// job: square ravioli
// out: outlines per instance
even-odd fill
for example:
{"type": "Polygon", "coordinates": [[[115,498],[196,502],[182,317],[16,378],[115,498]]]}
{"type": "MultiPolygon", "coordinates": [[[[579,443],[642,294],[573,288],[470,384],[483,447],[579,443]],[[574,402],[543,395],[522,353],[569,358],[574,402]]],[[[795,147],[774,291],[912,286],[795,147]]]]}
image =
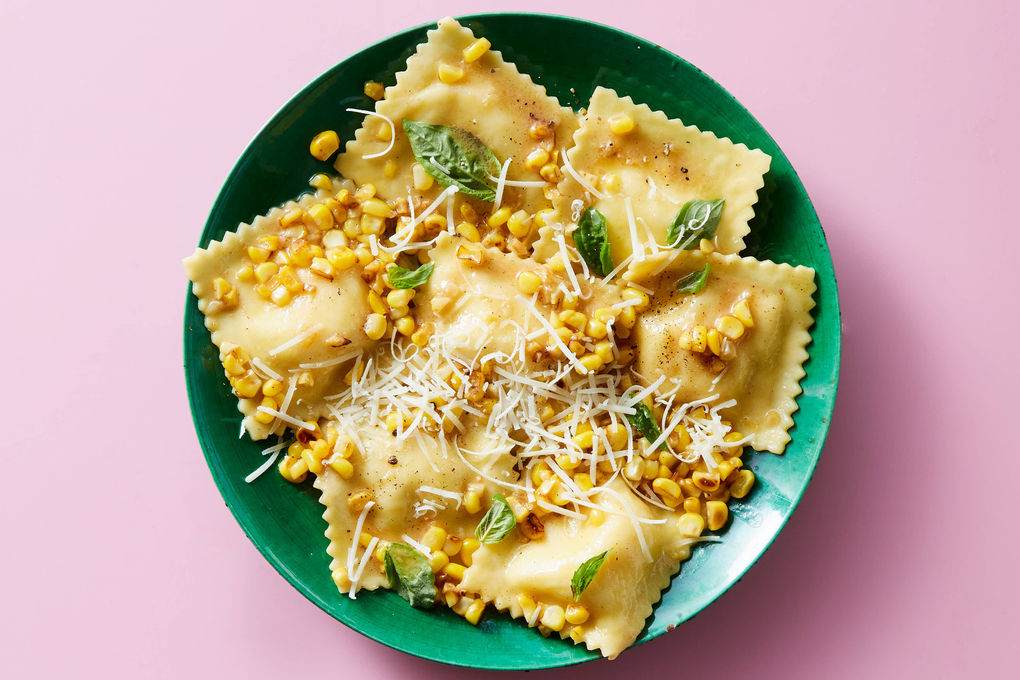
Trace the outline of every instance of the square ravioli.
{"type": "MultiPolygon", "coordinates": [[[[413,168],[416,161],[401,122],[405,120],[456,127],[476,136],[494,153],[500,164],[510,162],[506,177],[511,181],[502,194],[502,205],[532,213],[549,205],[544,193],[555,187],[540,174],[542,165],[553,164],[548,172],[556,172],[555,155],[558,148],[568,145],[577,126],[576,113],[562,105],[514,65],[503,60],[499,52],[486,49],[478,57],[470,52],[477,40],[471,31],[449,17],[428,33],[428,39],[408,61],[406,69],[396,75],[396,84],[386,89],[384,98],[375,105],[377,116],[369,116],[334,165],[341,174],[360,183],[373,182],[380,195],[390,200],[418,192],[431,201],[443,188],[427,180],[416,187],[413,168]],[[535,164],[534,159],[544,157],[547,162],[535,164]]],[[[550,181],[556,181],[559,175],[550,175],[550,181]]]]}
{"type": "Polygon", "coordinates": [[[635,369],[649,381],[663,376],[678,383],[677,400],[687,402],[719,394],[719,402],[736,401],[723,412],[739,432],[749,436],[753,448],[782,454],[788,441],[805,362],[815,287],[813,269],[732,255],[706,254],[695,251],[676,251],[658,255],[638,266],[624,277],[648,285],[654,292],[650,309],[642,315],[635,328],[636,352],[635,369]],[[677,291],[677,281],[693,272],[703,271],[707,265],[709,271],[703,288],[693,295],[677,291]]]}
{"type": "Polygon", "coordinates": [[[334,390],[334,383],[373,342],[362,329],[368,311],[368,287],[351,264],[334,258],[334,240],[338,234],[330,207],[338,192],[347,191],[348,183],[339,183],[273,209],[186,258],[184,265],[206,322],[244,416],[243,427],[256,440],[315,420],[326,411],[321,399],[334,390]]]}
{"type": "Polygon", "coordinates": [[[713,242],[715,250],[724,253],[739,253],[744,247],[743,236],[749,232],[748,222],[772,159],[766,154],[686,124],[604,88],[597,86],[567,156],[567,172],[559,187],[561,197],[557,199],[557,209],[565,220],[575,201],[597,208],[608,220],[613,261],[619,264],[633,253],[637,261],[651,242],[667,246],[666,232],[683,204],[689,200],[726,200],[713,242]]]}

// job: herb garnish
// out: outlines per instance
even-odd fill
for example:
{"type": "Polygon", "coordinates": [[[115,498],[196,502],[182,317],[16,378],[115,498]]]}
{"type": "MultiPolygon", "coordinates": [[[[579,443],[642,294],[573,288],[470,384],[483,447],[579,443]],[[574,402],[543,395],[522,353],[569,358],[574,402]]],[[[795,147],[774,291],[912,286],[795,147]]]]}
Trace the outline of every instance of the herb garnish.
{"type": "Polygon", "coordinates": [[[415,270],[409,270],[393,263],[388,267],[386,276],[389,283],[392,287],[402,289],[411,289],[423,284],[428,281],[434,270],[436,264],[431,262],[422,265],[415,270]]]}
{"type": "Polygon", "coordinates": [[[710,270],[710,266],[707,262],[703,271],[695,271],[690,273],[678,280],[677,285],[678,291],[683,293],[696,294],[701,291],[707,279],[708,274],[710,270]]]}
{"type": "Polygon", "coordinates": [[[498,543],[510,533],[516,526],[516,518],[505,497],[496,493],[493,498],[493,503],[476,528],[475,536],[481,543],[490,544],[498,543]]]}
{"type": "Polygon", "coordinates": [[[492,202],[495,198],[495,186],[489,177],[500,172],[499,161],[495,155],[484,143],[471,133],[456,127],[435,125],[403,119],[402,125],[410,143],[413,154],[429,175],[444,187],[455,186],[464,194],[483,201],[492,202]]]}
{"type": "Polygon", "coordinates": [[[591,271],[603,277],[607,276],[613,269],[613,264],[608,237],[608,230],[606,218],[595,207],[588,207],[580,217],[577,228],[572,232],[574,243],[579,253],[591,271]]]}
{"type": "Polygon", "coordinates": [[[579,600],[581,594],[585,591],[597,574],[610,551],[608,550],[587,560],[579,566],[573,575],[570,586],[575,601],[579,600]]]}
{"type": "MultiPolygon", "coordinates": [[[[650,410],[646,404],[639,402],[634,405],[636,413],[632,415],[626,415],[631,424],[650,444],[660,437],[661,431],[656,422],[650,410]]],[[[659,444],[659,450],[668,450],[664,442],[659,444]]]]}
{"type": "Polygon", "coordinates": [[[678,249],[688,250],[696,247],[702,238],[712,238],[715,234],[726,199],[704,200],[697,199],[685,202],[667,231],[667,244],[678,249]]]}
{"type": "Polygon", "coordinates": [[[433,572],[428,560],[422,555],[405,544],[393,543],[387,549],[384,555],[384,565],[389,584],[398,594],[416,608],[429,608],[434,605],[437,594],[433,572]]]}

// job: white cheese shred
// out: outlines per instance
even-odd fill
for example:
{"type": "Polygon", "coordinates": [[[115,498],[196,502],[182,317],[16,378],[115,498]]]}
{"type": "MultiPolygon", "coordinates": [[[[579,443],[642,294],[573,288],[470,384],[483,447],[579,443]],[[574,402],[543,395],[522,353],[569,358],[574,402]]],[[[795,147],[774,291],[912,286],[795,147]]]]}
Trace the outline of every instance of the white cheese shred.
{"type": "Polygon", "coordinates": [[[390,129],[390,138],[389,143],[385,150],[372,154],[363,155],[361,159],[371,159],[387,155],[392,149],[395,143],[396,135],[396,129],[392,120],[386,116],[372,111],[354,108],[346,108],[347,112],[357,113],[382,119],[387,123],[390,129]]]}
{"type": "Polygon", "coordinates": [[[493,203],[493,212],[499,208],[500,206],[507,178],[507,174],[511,161],[508,157],[501,167],[500,173],[497,179],[497,186],[493,203]]]}
{"type": "Polygon", "coordinates": [[[567,151],[565,151],[560,154],[563,159],[563,168],[569,174],[587,191],[601,200],[605,200],[606,196],[598,191],[577,172],[570,164],[567,151]]]}
{"type": "Polygon", "coordinates": [[[275,356],[295,346],[310,337],[325,327],[320,323],[316,323],[294,337],[269,351],[269,356],[275,356]]]}

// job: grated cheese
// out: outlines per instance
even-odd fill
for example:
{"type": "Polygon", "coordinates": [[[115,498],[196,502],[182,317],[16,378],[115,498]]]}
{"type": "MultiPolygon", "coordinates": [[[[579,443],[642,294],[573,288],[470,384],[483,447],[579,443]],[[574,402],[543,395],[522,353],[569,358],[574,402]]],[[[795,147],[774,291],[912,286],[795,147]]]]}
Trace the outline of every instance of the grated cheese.
{"type": "Polygon", "coordinates": [[[363,155],[362,159],[369,159],[384,156],[390,152],[395,144],[396,134],[395,126],[392,120],[388,117],[382,114],[372,111],[354,108],[347,108],[346,111],[380,118],[386,122],[390,129],[390,140],[386,149],[378,153],[363,155]]]}
{"type": "Polygon", "coordinates": [[[511,162],[511,158],[507,158],[503,164],[498,178],[496,178],[497,184],[492,211],[495,212],[500,206],[507,177],[507,173],[511,162]]]}
{"type": "Polygon", "coordinates": [[[604,200],[607,196],[598,191],[579,174],[570,164],[568,156],[568,151],[564,150],[561,154],[563,161],[563,168],[569,174],[587,191],[598,198],[604,200]]]}
{"type": "Polygon", "coordinates": [[[319,323],[315,323],[310,327],[289,340],[283,343],[277,347],[269,351],[269,356],[275,356],[307,339],[325,327],[319,323]]]}

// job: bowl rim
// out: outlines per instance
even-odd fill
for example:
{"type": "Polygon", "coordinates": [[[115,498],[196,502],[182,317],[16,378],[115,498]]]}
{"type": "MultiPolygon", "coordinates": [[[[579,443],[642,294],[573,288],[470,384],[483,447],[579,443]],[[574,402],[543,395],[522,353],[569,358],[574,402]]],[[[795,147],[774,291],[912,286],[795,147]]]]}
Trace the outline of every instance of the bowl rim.
{"type": "MultiPolygon", "coordinates": [[[[815,473],[825,447],[835,407],[841,370],[843,325],[835,268],[823,227],[808,193],[796,170],[769,132],[747,108],[711,76],[684,58],[653,42],[624,30],[596,21],[563,14],[515,11],[492,11],[453,16],[460,23],[506,18],[522,18],[559,21],[569,24],[585,24],[636,42],[639,48],[657,51],[694,69],[721,92],[731,105],[741,109],[785,158],[793,177],[807,198],[811,216],[821,231],[825,257],[833,268],[833,287],[832,300],[825,299],[835,316],[838,332],[828,340],[832,344],[833,364],[831,371],[831,389],[827,394],[825,412],[829,415],[816,426],[817,442],[812,448],[817,448],[804,475],[803,483],[789,499],[789,509],[776,525],[773,533],[740,571],[734,573],[729,583],[707,599],[702,607],[677,623],[689,621],[727,592],[757,563],[772,545],[796,510],[815,473]]],[[[205,459],[221,497],[247,538],[278,573],[309,601],[332,618],[364,637],[411,656],[457,667],[493,670],[537,670],[570,666],[602,658],[597,652],[580,658],[557,659],[551,663],[543,663],[541,659],[531,659],[538,662],[510,668],[506,666],[488,666],[401,648],[381,634],[379,629],[363,630],[338,617],[317,594],[292,573],[270,545],[256,539],[242,518],[238,507],[239,501],[214,472],[212,462],[215,452],[198,425],[202,415],[197,411],[195,397],[198,387],[194,384],[191,345],[194,333],[187,325],[187,310],[193,294],[189,282],[186,299],[183,340],[185,381],[193,424],[205,459]]],[[[254,133],[228,174],[216,196],[200,235],[199,244],[213,231],[219,208],[230,188],[238,179],[261,137],[282,118],[286,117],[304,96],[315,89],[336,70],[358,55],[376,48],[383,44],[435,28],[437,21],[432,21],[415,25],[391,34],[346,55],[298,90],[254,133]]],[[[670,628],[648,636],[641,636],[624,651],[628,651],[661,636],[670,628]]],[[[806,349],[815,342],[813,336],[806,349]]],[[[817,325],[813,318],[811,329],[817,325]]]]}

